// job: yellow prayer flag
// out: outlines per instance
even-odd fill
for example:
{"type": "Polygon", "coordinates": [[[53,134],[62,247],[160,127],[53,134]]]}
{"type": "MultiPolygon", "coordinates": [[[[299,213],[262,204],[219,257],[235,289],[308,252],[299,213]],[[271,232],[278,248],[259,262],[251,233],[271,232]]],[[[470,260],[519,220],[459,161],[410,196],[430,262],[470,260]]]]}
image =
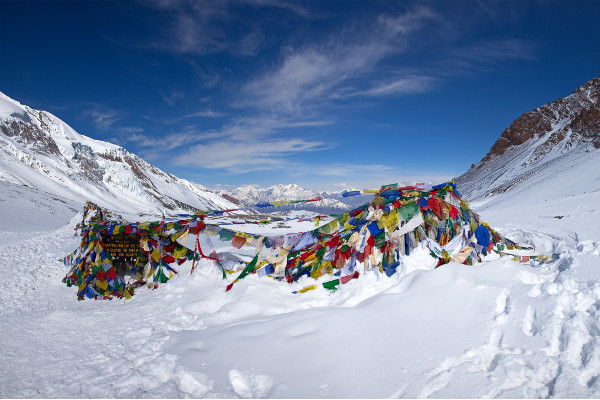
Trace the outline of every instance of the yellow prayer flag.
{"type": "Polygon", "coordinates": [[[319,228],[320,232],[325,233],[323,234],[328,234],[336,230],[338,226],[338,221],[336,220],[334,220],[324,225],[319,228]]]}
{"type": "Polygon", "coordinates": [[[237,231],[239,232],[236,232],[235,236],[247,238],[254,238],[254,235],[237,231]]]}
{"type": "Polygon", "coordinates": [[[97,287],[103,290],[107,290],[108,286],[108,284],[107,280],[103,280],[101,281],[97,281],[96,284],[97,287]]]}
{"type": "Polygon", "coordinates": [[[310,286],[309,286],[298,291],[298,293],[304,293],[308,291],[313,290],[317,288],[317,285],[312,285],[310,286]]]}
{"type": "Polygon", "coordinates": [[[344,228],[345,226],[346,230],[353,230],[351,229],[355,228],[355,226],[348,223],[344,223],[344,228]]]}
{"type": "Polygon", "coordinates": [[[316,279],[321,276],[322,276],[322,273],[319,268],[314,268],[316,269],[311,270],[310,276],[312,277],[310,278],[316,279]]]}
{"type": "Polygon", "coordinates": [[[382,217],[377,222],[377,224],[380,229],[387,229],[387,232],[390,233],[397,227],[399,223],[399,219],[397,211],[394,209],[387,215],[382,215],[382,217]]]}
{"type": "Polygon", "coordinates": [[[187,249],[184,247],[178,247],[180,248],[176,248],[172,253],[173,257],[178,259],[187,255],[187,249]]]}

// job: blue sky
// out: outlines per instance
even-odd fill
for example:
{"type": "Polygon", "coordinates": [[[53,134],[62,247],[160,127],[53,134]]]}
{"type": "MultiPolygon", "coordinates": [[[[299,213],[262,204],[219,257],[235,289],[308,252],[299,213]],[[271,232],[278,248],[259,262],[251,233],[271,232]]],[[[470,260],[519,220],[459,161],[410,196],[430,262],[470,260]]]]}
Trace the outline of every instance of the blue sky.
{"type": "Polygon", "coordinates": [[[522,113],[565,96],[600,73],[600,1],[298,1],[253,0],[177,1],[0,1],[0,91],[31,107],[49,110],[86,136],[117,143],[166,171],[212,188],[226,185],[296,183],[309,188],[324,189],[366,188],[392,182],[439,181],[459,175],[481,159],[506,127],[522,113]]]}

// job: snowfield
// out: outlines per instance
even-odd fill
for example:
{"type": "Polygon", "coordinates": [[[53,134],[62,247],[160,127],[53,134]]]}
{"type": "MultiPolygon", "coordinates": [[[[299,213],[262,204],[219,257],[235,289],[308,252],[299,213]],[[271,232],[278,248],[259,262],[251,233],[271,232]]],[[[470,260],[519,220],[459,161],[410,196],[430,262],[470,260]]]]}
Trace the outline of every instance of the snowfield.
{"type": "MultiPolygon", "coordinates": [[[[473,207],[494,229],[524,245],[535,245],[537,254],[560,253],[560,259],[537,267],[492,255],[483,263],[471,267],[453,263],[434,269],[435,262],[425,250],[413,252],[390,278],[372,271],[330,293],[322,287],[302,294],[292,293],[309,284],[311,279],[291,285],[251,274],[226,293],[220,270],[209,261],[202,261],[190,277],[191,261],[180,266],[178,275],[155,290],[139,289],[130,301],[77,301],[76,289],[60,282],[69,269],[56,260],[77,248],[80,237],[73,237],[73,225],[81,218],[65,211],[63,228],[55,229],[56,215],[34,221],[12,215],[13,224],[0,224],[0,397],[85,398],[166,398],[189,397],[232,398],[280,398],[487,397],[520,398],[528,397],[599,398],[600,386],[600,190],[546,197],[533,187],[517,201],[508,195],[471,203],[473,207]]],[[[10,211],[1,204],[3,216],[10,211]]]]}

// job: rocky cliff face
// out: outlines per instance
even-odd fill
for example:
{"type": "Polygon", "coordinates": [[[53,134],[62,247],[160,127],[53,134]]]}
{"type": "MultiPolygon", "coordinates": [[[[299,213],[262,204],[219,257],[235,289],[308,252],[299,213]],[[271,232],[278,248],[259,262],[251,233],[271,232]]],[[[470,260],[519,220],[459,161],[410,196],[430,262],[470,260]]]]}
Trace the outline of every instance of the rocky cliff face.
{"type": "Polygon", "coordinates": [[[76,132],[65,123],[48,112],[31,109],[0,93],[0,180],[10,184],[33,188],[61,197],[74,206],[89,200],[106,207],[124,211],[151,213],[170,212],[189,212],[199,210],[235,208],[232,203],[218,195],[203,189],[194,184],[164,172],[117,145],[92,139],[76,132]]]}
{"type": "MultiPolygon", "coordinates": [[[[474,199],[491,196],[510,190],[516,190],[526,184],[530,178],[542,179],[550,170],[559,165],[563,168],[570,168],[576,164],[581,164],[581,160],[600,156],[600,78],[597,77],[577,89],[570,95],[523,114],[511,123],[504,131],[489,151],[479,163],[475,164],[464,174],[456,179],[459,186],[467,197],[474,199]]],[[[600,179],[600,171],[587,171],[592,174],[600,179]]],[[[546,181],[551,182],[553,176],[546,176],[546,181]]]]}
{"type": "Polygon", "coordinates": [[[513,122],[502,134],[482,161],[488,160],[494,156],[501,155],[510,147],[522,144],[531,139],[542,137],[550,133],[546,146],[540,151],[539,155],[545,154],[555,145],[569,136],[573,136],[572,139],[588,142],[600,149],[600,105],[597,101],[600,97],[600,78],[595,78],[577,89],[571,95],[540,107],[528,113],[524,113],[513,122]]]}

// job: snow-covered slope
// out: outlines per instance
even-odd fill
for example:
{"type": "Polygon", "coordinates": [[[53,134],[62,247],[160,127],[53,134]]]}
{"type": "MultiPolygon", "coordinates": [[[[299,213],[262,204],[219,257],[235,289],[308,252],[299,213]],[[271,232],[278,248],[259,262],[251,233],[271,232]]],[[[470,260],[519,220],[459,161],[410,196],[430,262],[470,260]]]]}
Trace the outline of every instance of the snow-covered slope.
{"type": "MultiPolygon", "coordinates": [[[[23,219],[20,232],[0,230],[0,303],[0,397],[87,398],[491,398],[600,398],[600,192],[597,185],[600,164],[593,145],[573,144],[570,152],[554,146],[544,157],[546,169],[534,162],[520,167],[544,137],[539,137],[512,153],[508,147],[496,164],[483,165],[470,186],[463,180],[461,188],[472,196],[471,206],[496,230],[524,245],[535,245],[535,254],[559,254],[558,260],[538,266],[493,254],[482,263],[471,266],[450,263],[434,270],[435,261],[424,247],[413,251],[390,278],[372,269],[333,292],[320,287],[302,294],[297,291],[315,282],[309,276],[291,285],[252,273],[227,292],[221,269],[208,259],[202,260],[191,275],[191,261],[178,266],[179,274],[156,290],[139,290],[130,301],[76,301],[75,289],[60,282],[69,268],[55,260],[78,247],[79,238],[71,236],[73,223],[56,230],[41,229],[38,223],[26,219],[27,209],[15,208],[13,219],[23,219]],[[515,184],[505,190],[492,190],[513,179],[515,184]],[[518,179],[523,167],[531,173],[518,179]]],[[[59,209],[61,205],[46,193],[22,192],[23,198],[59,209]]],[[[236,253],[230,243],[214,240],[220,252],[236,253]]],[[[312,230],[312,222],[301,222],[286,232],[312,230]]],[[[262,234],[278,234],[277,226],[259,225],[262,234]]]]}
{"type": "MultiPolygon", "coordinates": [[[[75,289],[60,282],[68,268],[55,260],[77,247],[79,240],[68,225],[55,231],[41,231],[34,223],[24,232],[0,232],[0,288],[0,397],[155,398],[481,398],[598,398],[600,394],[600,306],[600,192],[588,193],[544,204],[544,198],[533,189],[530,203],[500,202],[482,212],[482,217],[504,234],[524,244],[535,244],[538,254],[560,253],[559,261],[536,267],[504,257],[470,267],[452,263],[434,270],[427,249],[416,250],[390,278],[372,270],[333,293],[321,288],[304,293],[292,293],[311,283],[311,277],[294,285],[251,274],[226,293],[221,270],[208,260],[201,261],[192,275],[189,261],[178,267],[179,274],[157,290],[141,290],[130,301],[76,301],[75,289]]],[[[235,251],[230,245],[220,251],[235,251]]]]}
{"type": "Polygon", "coordinates": [[[573,194],[600,190],[600,102],[600,78],[596,78],[575,90],[572,94],[522,115],[505,130],[487,155],[478,163],[456,180],[460,190],[468,199],[494,203],[509,200],[527,201],[536,192],[535,199],[541,195],[548,199],[573,194]],[[498,195],[506,192],[506,196],[496,199],[498,195]]]}
{"type": "Polygon", "coordinates": [[[50,113],[29,108],[0,93],[0,180],[3,191],[19,187],[18,191],[27,190],[41,191],[59,198],[71,207],[80,210],[87,199],[105,207],[123,211],[151,213],[190,211],[200,209],[219,209],[234,208],[231,203],[214,193],[204,190],[189,182],[162,171],[121,147],[110,143],[92,139],[76,132],[68,125],[50,113]]]}

